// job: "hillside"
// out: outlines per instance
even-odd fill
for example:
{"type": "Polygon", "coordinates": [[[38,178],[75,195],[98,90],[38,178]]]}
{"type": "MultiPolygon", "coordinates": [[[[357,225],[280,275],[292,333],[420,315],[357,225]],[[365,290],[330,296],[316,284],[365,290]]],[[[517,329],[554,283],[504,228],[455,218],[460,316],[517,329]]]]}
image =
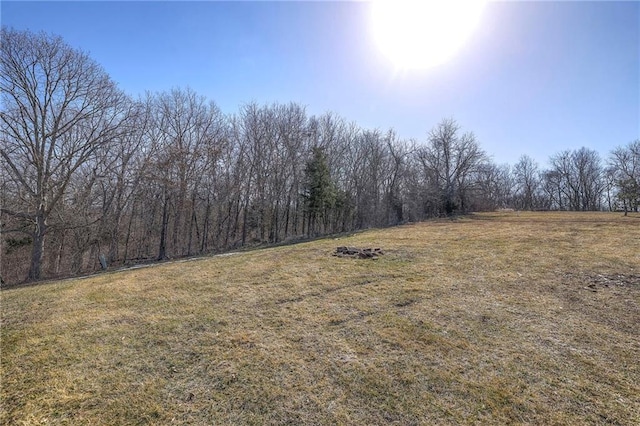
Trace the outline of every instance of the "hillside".
{"type": "Polygon", "coordinates": [[[527,213],[503,212],[368,231],[345,237],[119,272],[2,291],[0,424],[314,424],[607,424],[640,425],[640,217],[609,213],[527,213]],[[332,257],[337,246],[380,247],[385,253],[375,260],[332,257]]]}

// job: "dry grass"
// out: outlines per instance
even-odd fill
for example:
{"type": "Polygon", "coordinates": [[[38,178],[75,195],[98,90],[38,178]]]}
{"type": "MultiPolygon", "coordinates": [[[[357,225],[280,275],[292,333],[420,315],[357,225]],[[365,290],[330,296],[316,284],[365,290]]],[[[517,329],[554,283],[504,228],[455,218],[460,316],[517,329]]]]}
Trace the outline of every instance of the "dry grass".
{"type": "Polygon", "coordinates": [[[506,212],[371,231],[348,237],[116,273],[1,292],[2,306],[0,424],[316,424],[546,424],[640,424],[640,218],[604,213],[524,213],[506,212]],[[381,247],[387,252],[378,261],[331,257],[339,245],[381,247]]]}

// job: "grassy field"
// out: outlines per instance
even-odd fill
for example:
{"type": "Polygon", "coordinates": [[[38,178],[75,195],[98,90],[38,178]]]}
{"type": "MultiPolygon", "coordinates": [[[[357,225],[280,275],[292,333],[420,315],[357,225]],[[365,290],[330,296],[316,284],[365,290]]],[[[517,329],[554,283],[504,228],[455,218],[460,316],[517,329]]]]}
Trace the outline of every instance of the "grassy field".
{"type": "Polygon", "coordinates": [[[112,425],[135,424],[306,424],[310,425],[533,424],[640,424],[640,216],[605,213],[527,213],[503,212],[368,231],[345,237],[100,275],[2,291],[0,424],[33,424],[112,425]],[[333,257],[336,246],[381,247],[386,253],[377,260],[333,257]]]}

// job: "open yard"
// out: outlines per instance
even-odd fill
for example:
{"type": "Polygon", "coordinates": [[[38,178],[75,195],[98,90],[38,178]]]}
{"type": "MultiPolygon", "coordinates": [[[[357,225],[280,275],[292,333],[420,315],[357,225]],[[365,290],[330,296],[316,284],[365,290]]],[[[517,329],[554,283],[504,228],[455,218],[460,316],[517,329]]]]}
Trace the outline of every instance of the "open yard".
{"type": "Polygon", "coordinates": [[[502,212],[415,224],[293,245],[105,274],[2,291],[0,424],[35,424],[112,425],[135,424],[305,424],[309,425],[536,424],[640,424],[640,216],[615,213],[530,213],[502,212]],[[337,246],[380,247],[386,253],[375,260],[332,257],[337,246]]]}

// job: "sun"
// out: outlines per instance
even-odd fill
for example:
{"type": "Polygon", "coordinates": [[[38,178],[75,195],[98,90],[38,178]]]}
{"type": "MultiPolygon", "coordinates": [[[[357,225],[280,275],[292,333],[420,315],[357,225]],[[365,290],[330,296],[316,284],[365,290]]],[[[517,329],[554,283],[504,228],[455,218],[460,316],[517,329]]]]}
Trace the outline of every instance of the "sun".
{"type": "Polygon", "coordinates": [[[475,30],[479,23],[486,1],[478,0],[375,0],[372,5],[372,30],[375,41],[381,51],[398,67],[404,69],[422,69],[440,65],[453,57],[475,30]]]}

